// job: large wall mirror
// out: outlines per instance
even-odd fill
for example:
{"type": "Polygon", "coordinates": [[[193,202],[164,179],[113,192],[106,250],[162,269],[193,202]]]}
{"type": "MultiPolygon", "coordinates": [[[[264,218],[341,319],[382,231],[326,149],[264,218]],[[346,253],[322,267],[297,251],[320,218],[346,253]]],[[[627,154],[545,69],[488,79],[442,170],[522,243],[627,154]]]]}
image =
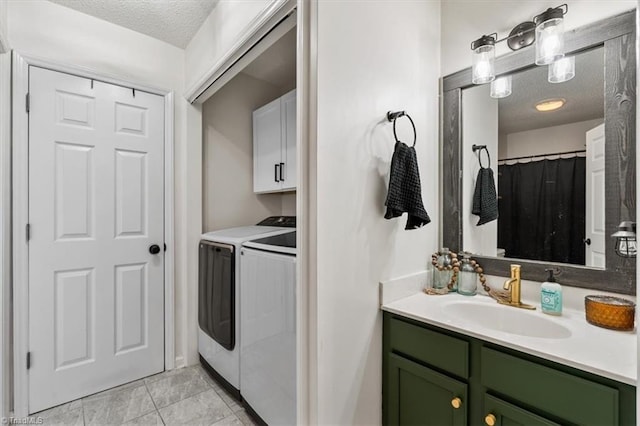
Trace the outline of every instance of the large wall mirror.
{"type": "Polygon", "coordinates": [[[510,263],[521,263],[523,278],[538,281],[544,280],[544,269],[552,266],[560,271],[558,281],[565,284],[630,294],[635,293],[635,258],[622,258],[615,253],[613,234],[622,220],[635,221],[635,12],[630,12],[566,33],[567,55],[575,57],[575,77],[563,83],[548,83],[546,66],[535,66],[532,49],[524,49],[496,59],[497,74],[512,76],[512,94],[500,99],[490,97],[490,85],[472,85],[470,69],[443,78],[443,245],[456,250],[471,252],[479,258],[488,274],[506,275],[510,263]],[[493,171],[498,198],[498,219],[478,225],[479,217],[471,213],[478,171],[489,164],[493,171]],[[538,111],[551,99],[560,107],[550,111],[538,111]],[[472,150],[473,145],[487,147],[482,150],[472,150]]]}

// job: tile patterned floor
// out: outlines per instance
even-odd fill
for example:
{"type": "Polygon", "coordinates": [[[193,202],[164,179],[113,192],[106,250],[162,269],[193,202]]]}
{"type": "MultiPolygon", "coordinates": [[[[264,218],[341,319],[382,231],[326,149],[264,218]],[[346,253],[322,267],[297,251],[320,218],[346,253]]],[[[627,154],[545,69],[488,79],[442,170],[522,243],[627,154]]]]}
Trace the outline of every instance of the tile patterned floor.
{"type": "Polygon", "coordinates": [[[238,401],[219,386],[201,366],[194,366],[165,372],[34,414],[32,417],[41,417],[44,425],[65,425],[81,426],[104,425],[170,425],[235,426],[256,426],[238,401]]]}

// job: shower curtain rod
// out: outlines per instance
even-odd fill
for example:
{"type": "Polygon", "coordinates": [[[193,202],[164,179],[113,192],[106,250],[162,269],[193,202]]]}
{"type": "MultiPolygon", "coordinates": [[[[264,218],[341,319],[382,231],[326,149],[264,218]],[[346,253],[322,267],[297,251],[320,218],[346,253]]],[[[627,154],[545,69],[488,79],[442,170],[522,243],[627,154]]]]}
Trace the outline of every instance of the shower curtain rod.
{"type": "Polygon", "coordinates": [[[574,151],[570,151],[555,153],[526,156],[516,157],[503,159],[499,159],[498,162],[507,161],[517,160],[522,159],[530,159],[546,157],[566,155],[573,154],[586,153],[586,150],[576,150],[574,151]]]}

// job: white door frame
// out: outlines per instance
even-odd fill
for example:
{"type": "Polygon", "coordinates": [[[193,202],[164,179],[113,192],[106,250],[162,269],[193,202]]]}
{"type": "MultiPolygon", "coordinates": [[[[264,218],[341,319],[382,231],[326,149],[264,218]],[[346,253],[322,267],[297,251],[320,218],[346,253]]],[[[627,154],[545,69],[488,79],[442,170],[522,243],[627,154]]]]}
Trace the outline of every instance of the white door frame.
{"type": "Polygon", "coordinates": [[[21,417],[28,415],[29,393],[28,372],[26,366],[29,337],[28,333],[29,325],[28,273],[29,269],[28,246],[26,238],[26,228],[28,221],[29,206],[28,202],[29,194],[28,178],[29,164],[28,148],[29,122],[26,110],[26,97],[29,87],[29,66],[35,66],[163,96],[165,109],[164,168],[164,241],[167,247],[165,254],[164,279],[165,284],[164,299],[164,346],[165,370],[174,369],[174,204],[173,200],[174,174],[174,91],[152,87],[122,78],[81,67],[66,65],[14,52],[13,56],[12,85],[13,89],[12,122],[13,126],[12,141],[12,190],[13,272],[12,276],[13,294],[13,328],[14,416],[21,417]]]}

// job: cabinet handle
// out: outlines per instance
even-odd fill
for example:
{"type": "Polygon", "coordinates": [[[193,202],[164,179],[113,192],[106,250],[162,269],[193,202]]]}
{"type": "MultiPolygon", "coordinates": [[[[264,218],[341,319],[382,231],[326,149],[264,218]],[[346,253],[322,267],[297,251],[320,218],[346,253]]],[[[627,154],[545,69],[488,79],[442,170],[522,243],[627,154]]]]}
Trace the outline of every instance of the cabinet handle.
{"type": "Polygon", "coordinates": [[[485,417],[485,421],[486,425],[490,426],[494,426],[496,423],[496,419],[495,415],[490,413],[485,417]]]}
{"type": "Polygon", "coordinates": [[[281,161],[280,166],[280,173],[279,175],[280,181],[284,181],[285,180],[283,176],[283,171],[285,163],[282,163],[281,161]]]}
{"type": "Polygon", "coordinates": [[[276,164],[274,166],[274,180],[275,182],[279,182],[278,176],[279,176],[278,168],[279,166],[280,165],[276,164]]]}
{"type": "Polygon", "coordinates": [[[462,400],[458,397],[451,399],[451,404],[455,410],[460,408],[462,404],[462,400]]]}

